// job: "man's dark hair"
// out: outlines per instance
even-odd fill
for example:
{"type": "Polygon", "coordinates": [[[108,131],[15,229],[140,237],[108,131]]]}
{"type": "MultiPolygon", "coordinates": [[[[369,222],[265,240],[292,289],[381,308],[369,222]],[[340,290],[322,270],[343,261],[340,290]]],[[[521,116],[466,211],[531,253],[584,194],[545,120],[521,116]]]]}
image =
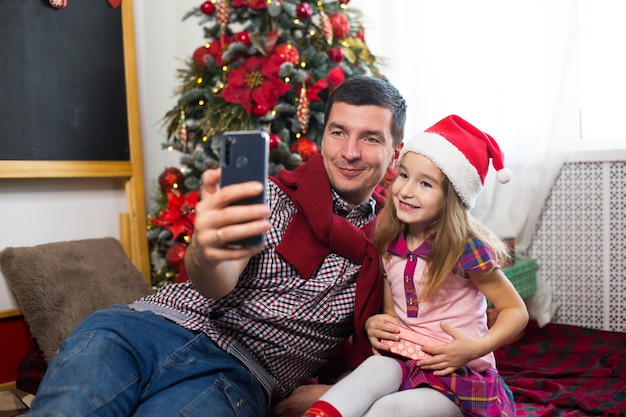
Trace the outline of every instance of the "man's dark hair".
{"type": "Polygon", "coordinates": [[[330,112],[335,101],[357,106],[374,105],[390,109],[393,115],[393,119],[391,128],[394,146],[397,146],[403,140],[407,106],[405,100],[397,89],[389,82],[380,78],[368,76],[356,76],[346,80],[330,93],[325,106],[325,122],[329,119],[330,112]]]}

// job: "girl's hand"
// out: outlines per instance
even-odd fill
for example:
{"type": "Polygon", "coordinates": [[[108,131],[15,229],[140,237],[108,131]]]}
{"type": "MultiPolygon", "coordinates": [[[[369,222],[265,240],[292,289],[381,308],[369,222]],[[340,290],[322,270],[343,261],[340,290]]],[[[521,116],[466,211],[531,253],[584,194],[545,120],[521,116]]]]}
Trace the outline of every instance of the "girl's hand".
{"type": "Polygon", "coordinates": [[[388,314],[379,314],[370,317],[366,322],[365,326],[372,349],[375,354],[379,354],[379,351],[388,351],[389,347],[379,341],[382,339],[397,341],[399,340],[399,328],[388,323],[392,323],[399,324],[395,317],[388,314]]]}
{"type": "Polygon", "coordinates": [[[437,346],[422,346],[422,350],[433,357],[421,360],[418,364],[421,369],[433,371],[434,375],[442,376],[449,375],[457,369],[465,365],[472,360],[485,354],[481,345],[480,339],[473,338],[468,336],[462,332],[442,322],[440,326],[445,332],[453,337],[452,341],[446,344],[437,346]]]}

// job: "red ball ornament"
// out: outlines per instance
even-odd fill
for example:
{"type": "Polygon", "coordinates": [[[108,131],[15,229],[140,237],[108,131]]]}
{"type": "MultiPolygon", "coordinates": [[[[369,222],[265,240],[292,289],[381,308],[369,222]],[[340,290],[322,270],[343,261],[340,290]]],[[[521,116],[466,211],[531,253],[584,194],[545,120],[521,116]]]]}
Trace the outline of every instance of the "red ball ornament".
{"type": "Polygon", "coordinates": [[[349,34],[350,28],[350,24],[349,20],[345,14],[341,13],[334,13],[329,17],[333,30],[334,35],[340,39],[345,38],[349,34]]]}
{"type": "Polygon", "coordinates": [[[202,46],[197,48],[194,52],[192,56],[193,61],[198,64],[202,66],[205,66],[207,62],[207,55],[210,55],[209,49],[204,46],[202,46]]]}
{"type": "Polygon", "coordinates": [[[270,133],[269,136],[269,147],[270,151],[276,149],[281,141],[281,137],[277,134],[273,133],[270,133]]]}
{"type": "Polygon", "coordinates": [[[285,44],[280,44],[275,47],[274,53],[282,58],[286,62],[290,62],[296,65],[298,64],[300,59],[298,50],[293,44],[287,43],[283,43],[285,44]]]}
{"type": "Polygon", "coordinates": [[[306,161],[318,153],[319,153],[318,148],[315,142],[309,138],[301,137],[292,143],[289,150],[293,153],[297,153],[301,156],[303,161],[306,161]]]}
{"type": "Polygon", "coordinates": [[[182,186],[184,179],[182,172],[177,168],[171,167],[163,171],[158,178],[159,185],[163,191],[167,192],[174,188],[178,190],[182,186]]]}
{"type": "Polygon", "coordinates": [[[313,9],[311,5],[307,2],[303,2],[298,5],[296,9],[296,13],[297,17],[301,20],[305,20],[310,18],[311,17],[313,13],[313,9]]]}
{"type": "Polygon", "coordinates": [[[215,12],[216,8],[213,2],[211,1],[206,1],[200,6],[200,10],[203,14],[207,15],[211,15],[215,12]]]}
{"type": "Polygon", "coordinates": [[[265,115],[269,112],[270,108],[267,104],[263,104],[257,103],[255,102],[252,107],[251,110],[252,115],[256,116],[257,117],[261,117],[265,115]]]}
{"type": "Polygon", "coordinates": [[[233,41],[241,42],[242,43],[248,47],[251,43],[248,31],[243,31],[237,33],[233,35],[233,41]]]}
{"type": "Polygon", "coordinates": [[[342,5],[346,5],[351,1],[349,0],[339,0],[339,4],[342,5]]]}
{"type": "Polygon", "coordinates": [[[328,55],[331,61],[336,63],[341,62],[344,58],[344,53],[342,48],[337,46],[333,47],[329,50],[328,55]]]}
{"type": "Polygon", "coordinates": [[[168,265],[171,269],[177,272],[179,271],[183,265],[184,261],[184,256],[186,249],[186,245],[181,243],[177,243],[172,246],[166,251],[165,258],[168,265]]]}

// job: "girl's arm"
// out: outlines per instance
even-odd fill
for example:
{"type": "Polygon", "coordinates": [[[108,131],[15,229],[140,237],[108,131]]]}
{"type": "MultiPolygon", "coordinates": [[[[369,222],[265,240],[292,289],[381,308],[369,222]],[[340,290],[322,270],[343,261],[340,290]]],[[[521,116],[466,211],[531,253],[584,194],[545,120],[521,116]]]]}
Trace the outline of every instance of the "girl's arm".
{"type": "Polygon", "coordinates": [[[516,336],[526,325],[528,321],[528,313],[524,303],[512,284],[500,269],[493,270],[474,273],[469,273],[469,277],[479,290],[491,301],[498,312],[498,316],[495,322],[486,334],[480,338],[471,337],[456,329],[444,323],[441,324],[442,329],[452,336],[453,340],[446,345],[431,347],[423,347],[424,351],[434,356],[420,361],[420,368],[431,370],[437,375],[447,375],[472,360],[488,354],[506,343],[516,336]]]}
{"type": "Polygon", "coordinates": [[[494,306],[498,314],[496,321],[485,335],[480,339],[483,346],[484,354],[488,353],[498,348],[511,340],[523,330],[527,324],[529,319],[527,308],[524,302],[511,282],[500,269],[492,269],[494,270],[478,273],[470,274],[470,278],[476,286],[494,306]]]}

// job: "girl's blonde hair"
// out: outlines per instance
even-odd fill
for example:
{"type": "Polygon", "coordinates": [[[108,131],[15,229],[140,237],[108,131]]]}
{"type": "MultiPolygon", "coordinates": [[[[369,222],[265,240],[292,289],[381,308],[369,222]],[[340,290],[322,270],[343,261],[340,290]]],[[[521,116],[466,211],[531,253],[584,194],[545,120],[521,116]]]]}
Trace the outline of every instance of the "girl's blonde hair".
{"type": "MultiPolygon", "coordinates": [[[[420,301],[426,300],[433,296],[441,287],[449,274],[456,270],[468,240],[473,238],[477,238],[485,242],[490,248],[497,263],[503,264],[509,257],[505,243],[470,214],[468,210],[458,195],[448,178],[444,175],[443,185],[444,199],[441,212],[425,235],[432,239],[432,248],[426,259],[428,275],[420,301]]],[[[391,257],[386,248],[407,230],[407,225],[398,219],[395,207],[389,198],[377,221],[373,237],[373,242],[377,247],[382,258],[387,260],[391,257]]]]}

